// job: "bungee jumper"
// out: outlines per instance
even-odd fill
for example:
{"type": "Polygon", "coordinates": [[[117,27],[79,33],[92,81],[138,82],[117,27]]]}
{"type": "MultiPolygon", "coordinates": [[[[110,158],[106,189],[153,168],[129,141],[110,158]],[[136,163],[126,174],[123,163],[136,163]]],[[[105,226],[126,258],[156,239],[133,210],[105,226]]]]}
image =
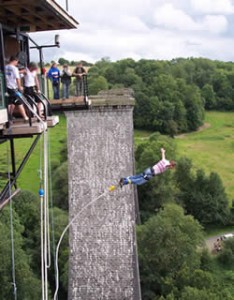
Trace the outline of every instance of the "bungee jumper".
{"type": "Polygon", "coordinates": [[[119,184],[121,188],[125,185],[131,184],[138,185],[142,185],[146,183],[150,180],[155,176],[164,173],[166,170],[175,168],[176,164],[176,162],[172,160],[167,160],[165,155],[166,151],[164,148],[161,148],[161,152],[162,158],[158,163],[153,166],[148,168],[142,173],[136,175],[130,176],[123,178],[120,179],[119,184]]]}

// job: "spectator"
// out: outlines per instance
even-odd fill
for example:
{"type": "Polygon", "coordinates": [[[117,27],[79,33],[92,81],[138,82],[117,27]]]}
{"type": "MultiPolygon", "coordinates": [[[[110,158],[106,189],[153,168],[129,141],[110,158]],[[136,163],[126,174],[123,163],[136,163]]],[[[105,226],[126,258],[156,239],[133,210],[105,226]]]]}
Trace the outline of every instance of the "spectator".
{"type": "Polygon", "coordinates": [[[76,95],[77,97],[82,95],[83,93],[83,75],[86,75],[86,72],[82,65],[82,63],[79,63],[74,70],[72,76],[76,77],[76,95]]]}
{"type": "Polygon", "coordinates": [[[10,122],[11,122],[13,118],[13,113],[16,105],[18,108],[18,110],[21,115],[24,119],[25,121],[29,121],[25,111],[22,100],[18,97],[17,93],[19,92],[23,92],[23,88],[21,84],[20,76],[19,71],[17,67],[18,63],[18,58],[12,56],[10,59],[9,64],[6,65],[5,70],[6,85],[7,89],[8,97],[8,108],[9,118],[10,122]]]}
{"type": "Polygon", "coordinates": [[[61,96],[63,96],[63,100],[68,99],[69,99],[69,93],[71,81],[71,73],[69,69],[67,64],[64,64],[63,67],[63,69],[61,73],[62,90],[63,95],[61,96]]]}
{"type": "Polygon", "coordinates": [[[42,118],[42,105],[41,100],[38,94],[39,92],[40,94],[40,86],[39,81],[37,76],[38,68],[37,64],[31,61],[28,67],[29,68],[25,68],[24,73],[24,92],[26,97],[29,96],[33,98],[37,104],[39,114],[42,118]]]}
{"type": "Polygon", "coordinates": [[[60,97],[59,93],[60,85],[60,72],[58,68],[56,63],[53,63],[47,74],[47,77],[51,80],[53,88],[54,95],[54,99],[59,99],[60,97]]]}

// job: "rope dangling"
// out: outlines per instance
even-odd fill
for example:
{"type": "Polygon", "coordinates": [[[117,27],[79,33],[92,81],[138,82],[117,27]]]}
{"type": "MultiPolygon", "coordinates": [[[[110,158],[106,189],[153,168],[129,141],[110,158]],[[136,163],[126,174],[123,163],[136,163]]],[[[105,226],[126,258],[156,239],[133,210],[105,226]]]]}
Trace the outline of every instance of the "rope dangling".
{"type": "Polygon", "coordinates": [[[14,300],[17,300],[17,287],[16,283],[15,264],[15,258],[14,239],[14,233],[13,214],[12,200],[11,187],[11,178],[10,163],[11,163],[10,159],[9,150],[9,146],[7,146],[7,152],[8,170],[8,176],[9,188],[10,214],[10,222],[11,240],[11,249],[12,267],[12,280],[13,290],[14,300]]]}

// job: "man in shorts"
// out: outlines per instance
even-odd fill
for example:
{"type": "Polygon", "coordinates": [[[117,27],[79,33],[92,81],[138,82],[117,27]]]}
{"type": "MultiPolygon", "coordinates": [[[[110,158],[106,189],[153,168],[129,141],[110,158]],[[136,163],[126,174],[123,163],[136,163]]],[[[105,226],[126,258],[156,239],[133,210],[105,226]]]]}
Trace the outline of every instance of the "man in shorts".
{"type": "Polygon", "coordinates": [[[17,67],[18,63],[18,58],[12,56],[10,59],[9,64],[6,65],[5,70],[6,85],[7,89],[8,97],[8,108],[9,118],[11,122],[12,120],[13,113],[16,105],[17,107],[19,112],[26,122],[27,120],[28,122],[28,117],[25,111],[22,100],[17,96],[18,91],[19,92],[23,92],[23,88],[21,85],[21,83],[19,71],[17,67]]]}
{"type": "Polygon", "coordinates": [[[26,97],[29,96],[33,98],[33,99],[37,104],[38,110],[40,117],[44,117],[42,115],[42,108],[43,108],[41,100],[38,94],[39,92],[40,94],[40,86],[37,74],[38,68],[37,64],[34,62],[30,62],[28,67],[24,69],[23,74],[24,72],[24,93],[26,97]]]}

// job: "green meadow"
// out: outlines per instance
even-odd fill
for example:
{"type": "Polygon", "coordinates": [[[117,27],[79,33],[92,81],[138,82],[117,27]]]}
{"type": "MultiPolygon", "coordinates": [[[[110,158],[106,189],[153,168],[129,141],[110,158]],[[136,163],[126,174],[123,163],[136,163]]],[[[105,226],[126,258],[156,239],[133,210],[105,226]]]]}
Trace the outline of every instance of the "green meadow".
{"type": "MultiPolygon", "coordinates": [[[[39,189],[40,183],[39,173],[40,165],[40,155],[41,149],[43,145],[42,139],[41,138],[36,147],[28,161],[19,178],[18,183],[19,188],[37,193],[39,189]]],[[[50,128],[48,132],[49,142],[49,148],[52,166],[53,166],[53,162],[59,163],[60,159],[60,153],[63,144],[66,137],[66,120],[64,115],[60,115],[60,123],[56,126],[54,128],[50,128]]],[[[33,138],[29,138],[15,139],[15,145],[16,161],[18,166],[29,149],[35,137],[33,138]]],[[[9,153],[9,147],[8,143],[3,143],[5,144],[0,145],[0,158],[1,164],[4,168],[0,172],[8,172],[7,164],[9,153]]]]}
{"type": "Polygon", "coordinates": [[[192,159],[194,167],[194,169],[202,168],[208,173],[213,172],[217,172],[220,176],[223,182],[230,201],[234,198],[234,113],[222,112],[207,112],[206,115],[205,126],[199,131],[179,136],[176,138],[177,150],[178,156],[186,156],[192,159]]]}
{"type": "MultiPolygon", "coordinates": [[[[175,139],[177,151],[177,159],[183,156],[190,158],[192,160],[194,171],[201,168],[205,170],[206,173],[215,172],[219,174],[226,189],[226,192],[229,198],[230,204],[234,197],[234,112],[206,112],[205,124],[198,131],[186,134],[182,134],[176,137],[175,139]]],[[[135,141],[136,145],[149,138],[153,134],[151,132],[136,130],[135,133],[135,141]]]]}

